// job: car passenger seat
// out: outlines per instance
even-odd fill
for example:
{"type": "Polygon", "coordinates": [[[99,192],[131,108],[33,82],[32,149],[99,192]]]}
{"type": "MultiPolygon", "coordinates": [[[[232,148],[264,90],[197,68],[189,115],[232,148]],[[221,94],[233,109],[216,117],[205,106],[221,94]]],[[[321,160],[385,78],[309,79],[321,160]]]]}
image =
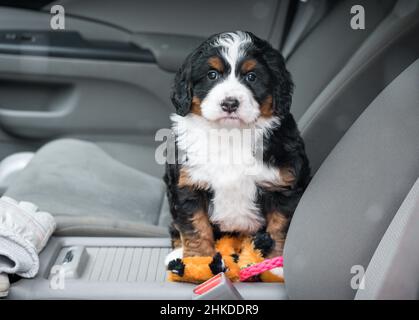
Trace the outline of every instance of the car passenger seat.
{"type": "MultiPolygon", "coordinates": [[[[83,141],[65,139],[51,142],[40,149],[32,160],[4,194],[16,199],[34,202],[41,208],[54,214],[58,223],[57,233],[63,235],[166,236],[169,217],[167,202],[164,195],[164,186],[160,177],[155,177],[157,170],[151,172],[142,167],[146,162],[139,162],[137,167],[130,153],[124,153],[125,159],[118,158],[124,148],[116,143],[120,151],[112,152],[112,147],[83,141]]],[[[379,92],[411,63],[413,58],[419,57],[419,44],[416,40],[419,33],[418,9],[408,6],[406,0],[400,0],[384,21],[378,24],[385,16],[384,12],[380,15],[371,14],[367,19],[377,20],[377,32],[372,28],[362,31],[354,31],[347,33],[347,37],[360,37],[347,48],[351,53],[356,51],[357,44],[363,43],[360,48],[321,94],[309,107],[299,121],[303,135],[306,140],[307,149],[315,171],[339,139],[379,92]],[[406,9],[402,15],[400,7],[406,9]],[[322,148],[323,142],[328,147],[322,148]],[[305,116],[306,112],[312,116],[305,116]]],[[[324,54],[330,54],[330,47],[323,46],[328,36],[316,36],[317,28],[324,28],[321,33],[334,29],[326,22],[330,19],[341,25],[343,20],[336,19],[334,15],[338,13],[344,21],[349,15],[349,6],[345,11],[338,5],[324,19],[298,47],[288,62],[297,82],[296,97],[303,92],[297,88],[306,80],[298,78],[298,67],[304,69],[303,59],[309,60],[313,65],[319,62],[310,57],[309,47],[325,48],[324,54]],[[301,54],[300,63],[294,62],[297,54],[301,54]]],[[[324,63],[337,59],[344,64],[346,58],[339,55],[331,55],[324,63]]],[[[368,1],[364,4],[375,3],[379,8],[381,1],[368,1]]],[[[149,160],[154,158],[154,152],[149,154],[144,157],[149,160]]],[[[330,38],[331,43],[337,43],[336,35],[330,38]]],[[[346,6],[354,1],[343,1],[346,6]]],[[[309,81],[316,82],[316,76],[309,81]]],[[[334,73],[329,71],[328,78],[334,73]]]]}
{"type": "Polygon", "coordinates": [[[419,196],[419,58],[388,85],[362,114],[325,160],[312,180],[298,205],[289,229],[284,251],[284,273],[289,299],[399,299],[419,299],[419,293],[419,196]]]}

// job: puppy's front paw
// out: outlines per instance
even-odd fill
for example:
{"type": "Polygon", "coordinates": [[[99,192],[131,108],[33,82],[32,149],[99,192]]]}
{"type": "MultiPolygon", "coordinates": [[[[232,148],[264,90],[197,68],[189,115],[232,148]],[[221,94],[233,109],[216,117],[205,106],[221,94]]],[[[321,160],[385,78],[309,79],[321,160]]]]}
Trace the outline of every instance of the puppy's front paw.
{"type": "Polygon", "coordinates": [[[257,232],[253,239],[254,248],[261,251],[262,255],[265,257],[273,250],[275,243],[273,239],[271,237],[268,232],[262,231],[258,231],[260,232],[257,232]]]}
{"type": "Polygon", "coordinates": [[[226,272],[227,270],[227,269],[220,253],[218,251],[214,256],[209,266],[210,269],[213,274],[216,275],[222,272],[226,272]]]}

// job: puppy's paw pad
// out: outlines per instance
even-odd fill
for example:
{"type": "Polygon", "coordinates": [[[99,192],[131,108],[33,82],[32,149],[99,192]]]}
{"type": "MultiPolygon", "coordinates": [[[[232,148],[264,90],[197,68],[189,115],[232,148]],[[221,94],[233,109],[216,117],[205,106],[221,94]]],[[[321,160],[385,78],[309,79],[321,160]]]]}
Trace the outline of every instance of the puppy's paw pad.
{"type": "Polygon", "coordinates": [[[209,267],[211,271],[214,275],[217,275],[219,273],[228,271],[227,270],[227,269],[220,253],[218,251],[214,256],[210,264],[209,263],[209,267]]]}
{"type": "Polygon", "coordinates": [[[275,242],[274,241],[271,237],[268,232],[258,232],[254,237],[253,242],[254,244],[254,248],[261,251],[263,256],[265,256],[269,254],[272,250],[274,246],[275,242]]]}

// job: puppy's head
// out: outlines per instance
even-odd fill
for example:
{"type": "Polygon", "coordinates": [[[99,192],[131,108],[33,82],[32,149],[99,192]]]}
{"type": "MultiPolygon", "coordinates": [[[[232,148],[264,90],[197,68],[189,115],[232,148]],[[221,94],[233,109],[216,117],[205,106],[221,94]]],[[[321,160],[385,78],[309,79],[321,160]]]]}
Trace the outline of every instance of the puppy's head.
{"type": "Polygon", "coordinates": [[[293,85],[289,72],[285,68],[284,60],[281,54],[265,41],[248,32],[238,31],[213,35],[188,56],[175,77],[175,83],[172,95],[172,101],[176,109],[177,114],[184,116],[190,113],[200,116],[211,122],[217,123],[223,126],[239,127],[243,125],[248,126],[254,124],[261,118],[268,119],[275,117],[280,118],[289,112],[291,101],[293,85]]]}

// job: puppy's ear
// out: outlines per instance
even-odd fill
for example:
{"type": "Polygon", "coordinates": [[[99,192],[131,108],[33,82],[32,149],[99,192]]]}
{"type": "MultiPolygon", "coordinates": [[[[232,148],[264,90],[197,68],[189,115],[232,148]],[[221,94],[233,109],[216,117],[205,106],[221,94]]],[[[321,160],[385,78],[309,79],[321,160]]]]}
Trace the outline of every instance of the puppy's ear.
{"type": "Polygon", "coordinates": [[[286,68],[284,59],[279,51],[271,47],[272,46],[265,41],[264,57],[267,64],[271,72],[271,76],[273,79],[273,106],[275,114],[279,116],[282,116],[289,113],[292,102],[292,98],[294,87],[290,72],[286,68]]]}
{"type": "Polygon", "coordinates": [[[289,113],[292,102],[292,97],[294,89],[294,84],[290,73],[286,68],[284,59],[282,55],[278,51],[273,49],[275,52],[277,57],[276,60],[277,69],[273,72],[276,79],[276,85],[274,89],[274,97],[273,101],[274,111],[279,115],[284,115],[289,113]]]}
{"type": "Polygon", "coordinates": [[[186,59],[182,66],[178,71],[175,77],[174,85],[172,89],[171,100],[176,109],[176,113],[184,117],[189,112],[191,108],[192,98],[192,85],[191,80],[192,64],[193,54],[190,54],[186,59]]]}

